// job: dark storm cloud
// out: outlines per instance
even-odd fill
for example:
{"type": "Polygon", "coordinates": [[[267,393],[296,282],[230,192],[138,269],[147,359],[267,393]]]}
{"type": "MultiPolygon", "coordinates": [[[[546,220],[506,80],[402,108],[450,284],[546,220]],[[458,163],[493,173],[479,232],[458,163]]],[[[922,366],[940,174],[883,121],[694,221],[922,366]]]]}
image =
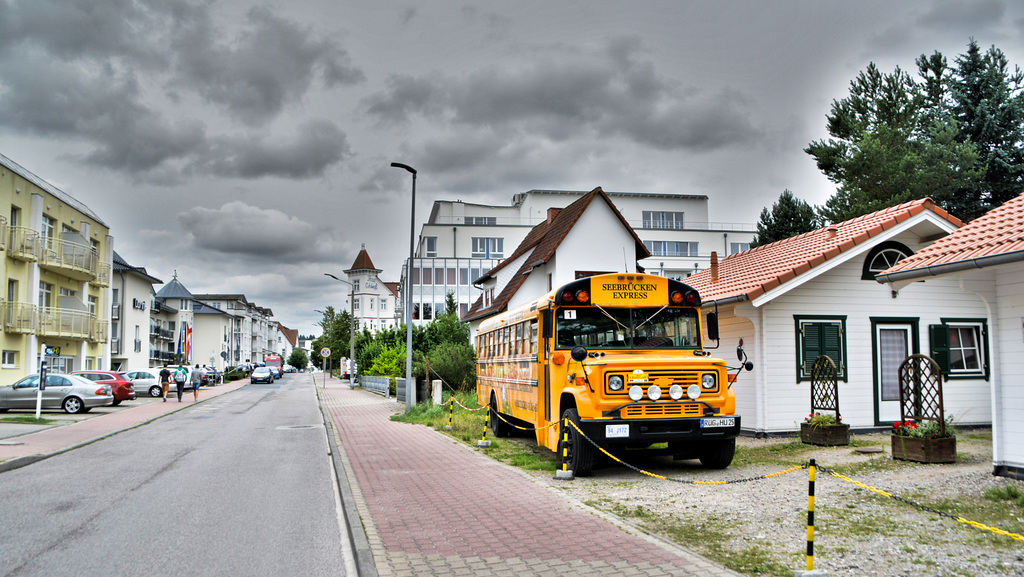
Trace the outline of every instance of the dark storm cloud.
{"type": "Polygon", "coordinates": [[[311,121],[300,126],[298,136],[291,141],[279,142],[279,137],[248,138],[212,138],[208,152],[195,160],[192,166],[197,173],[243,178],[259,178],[269,176],[276,176],[284,178],[309,178],[322,174],[326,168],[349,155],[350,149],[345,133],[330,121],[311,121]]]}
{"type": "Polygon", "coordinates": [[[489,129],[499,139],[504,131],[514,131],[517,136],[561,141],[579,138],[625,137],[632,142],[659,149],[714,149],[742,143],[760,135],[750,119],[750,106],[743,94],[723,88],[713,92],[683,85],[660,76],[651,62],[638,58],[640,44],[631,38],[612,41],[608,51],[587,55],[553,49],[547,58],[538,58],[518,65],[488,66],[463,78],[435,74],[419,77],[405,75],[389,77],[386,88],[363,101],[367,111],[384,123],[409,121],[415,115],[437,123],[489,129]]]}
{"type": "MultiPolygon", "coordinates": [[[[1000,23],[1006,12],[1006,7],[1004,2],[997,0],[984,0],[982,1],[951,1],[935,4],[919,18],[920,24],[930,28],[960,30],[981,30],[1000,23]]],[[[968,41],[964,41],[965,46],[968,41]]]]}
{"type": "Polygon", "coordinates": [[[345,51],[333,41],[319,38],[308,28],[275,16],[267,9],[256,8],[248,12],[245,30],[229,43],[217,42],[222,36],[209,20],[198,19],[187,23],[175,42],[182,76],[171,83],[181,88],[196,91],[206,99],[226,108],[231,115],[250,124],[260,124],[277,116],[285,105],[299,101],[309,90],[315,78],[319,77],[327,87],[364,81],[364,73],[351,65],[345,51]]]}
{"type": "Polygon", "coordinates": [[[312,225],[275,209],[263,209],[240,202],[231,202],[223,205],[218,209],[196,207],[179,215],[179,223],[184,230],[192,235],[195,248],[234,255],[264,256],[273,255],[285,259],[311,250],[310,240],[316,236],[312,225]]]}
{"type": "Polygon", "coordinates": [[[226,37],[212,21],[209,3],[192,1],[101,0],[12,2],[0,0],[0,129],[69,140],[87,146],[66,157],[129,175],[136,181],[168,184],[182,181],[186,173],[248,178],[271,176],[306,178],[318,176],[350,152],[346,136],[332,121],[307,121],[293,138],[274,137],[268,132],[227,136],[211,130],[210,118],[219,128],[217,110],[252,125],[261,125],[283,114],[312,90],[360,82],[364,75],[350,64],[346,53],[332,40],[316,36],[311,29],[275,16],[266,9],[251,9],[243,29],[230,43],[210,41],[226,37]],[[213,103],[218,110],[199,109],[197,99],[213,103]]]}

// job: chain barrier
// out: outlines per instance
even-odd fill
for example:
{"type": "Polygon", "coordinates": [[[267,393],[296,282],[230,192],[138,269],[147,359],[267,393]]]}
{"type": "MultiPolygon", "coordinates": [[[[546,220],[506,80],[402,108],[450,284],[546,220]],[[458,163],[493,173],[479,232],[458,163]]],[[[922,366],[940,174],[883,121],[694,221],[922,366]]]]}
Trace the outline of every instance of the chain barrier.
{"type": "Polygon", "coordinates": [[[739,479],[716,481],[696,481],[671,478],[647,471],[625,462],[611,454],[583,433],[574,421],[569,420],[568,423],[588,442],[604,454],[620,464],[638,473],[662,480],[685,484],[700,485],[723,485],[740,483],[773,478],[808,468],[807,464],[796,466],[785,470],[754,477],[739,479]]]}
{"type": "Polygon", "coordinates": [[[977,529],[988,531],[999,535],[1006,536],[1019,541],[1024,541],[1024,535],[1009,532],[999,528],[990,526],[930,507],[915,502],[886,491],[870,486],[862,482],[850,478],[835,471],[819,465],[818,469],[839,479],[880,495],[911,506],[927,512],[935,514],[973,527],[977,529]]]}

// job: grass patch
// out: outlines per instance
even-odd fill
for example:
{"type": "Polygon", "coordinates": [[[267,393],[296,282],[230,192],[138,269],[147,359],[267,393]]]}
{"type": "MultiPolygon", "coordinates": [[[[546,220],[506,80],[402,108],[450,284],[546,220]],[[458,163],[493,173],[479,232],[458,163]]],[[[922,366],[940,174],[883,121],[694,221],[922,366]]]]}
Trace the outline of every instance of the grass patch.
{"type": "Polygon", "coordinates": [[[704,556],[715,559],[730,569],[748,575],[788,577],[793,574],[791,563],[767,548],[759,545],[753,545],[737,549],[731,548],[725,545],[738,539],[728,531],[735,528],[737,524],[717,515],[704,516],[698,519],[685,519],[655,512],[642,506],[632,507],[618,502],[608,503],[587,502],[592,506],[606,510],[647,530],[694,549],[704,556]]]}
{"type": "Polygon", "coordinates": [[[0,422],[22,423],[27,424],[37,424],[42,425],[59,423],[60,421],[52,419],[42,418],[35,418],[34,416],[24,415],[19,415],[17,416],[11,416],[0,418],[0,422]]]}

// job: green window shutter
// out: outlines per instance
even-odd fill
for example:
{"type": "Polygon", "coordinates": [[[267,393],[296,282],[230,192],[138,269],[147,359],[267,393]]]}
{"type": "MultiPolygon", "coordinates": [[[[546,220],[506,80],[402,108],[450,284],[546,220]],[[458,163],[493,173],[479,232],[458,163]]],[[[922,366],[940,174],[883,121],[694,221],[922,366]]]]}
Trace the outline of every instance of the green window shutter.
{"type": "Polygon", "coordinates": [[[824,323],[821,325],[822,333],[822,341],[821,354],[829,356],[836,364],[839,369],[840,375],[845,373],[844,369],[845,363],[841,353],[843,352],[841,325],[834,323],[824,323]]]}
{"type": "Polygon", "coordinates": [[[821,354],[822,346],[822,334],[821,323],[809,323],[801,323],[802,336],[801,345],[801,357],[802,361],[801,370],[801,376],[805,377],[809,377],[811,373],[811,369],[816,358],[821,354]]]}
{"type": "Polygon", "coordinates": [[[949,332],[948,326],[943,323],[938,325],[929,325],[931,355],[933,359],[938,364],[941,371],[944,375],[948,375],[950,371],[949,332]]]}

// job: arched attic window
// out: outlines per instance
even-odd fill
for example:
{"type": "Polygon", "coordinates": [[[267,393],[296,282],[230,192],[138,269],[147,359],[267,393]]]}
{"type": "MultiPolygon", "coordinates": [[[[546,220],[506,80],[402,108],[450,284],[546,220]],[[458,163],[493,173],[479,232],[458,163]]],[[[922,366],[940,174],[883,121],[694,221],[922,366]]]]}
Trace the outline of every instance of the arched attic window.
{"type": "Polygon", "coordinates": [[[868,254],[865,260],[862,275],[862,280],[875,280],[876,275],[886,270],[902,260],[913,254],[912,250],[904,244],[894,241],[886,241],[873,248],[868,254]]]}

